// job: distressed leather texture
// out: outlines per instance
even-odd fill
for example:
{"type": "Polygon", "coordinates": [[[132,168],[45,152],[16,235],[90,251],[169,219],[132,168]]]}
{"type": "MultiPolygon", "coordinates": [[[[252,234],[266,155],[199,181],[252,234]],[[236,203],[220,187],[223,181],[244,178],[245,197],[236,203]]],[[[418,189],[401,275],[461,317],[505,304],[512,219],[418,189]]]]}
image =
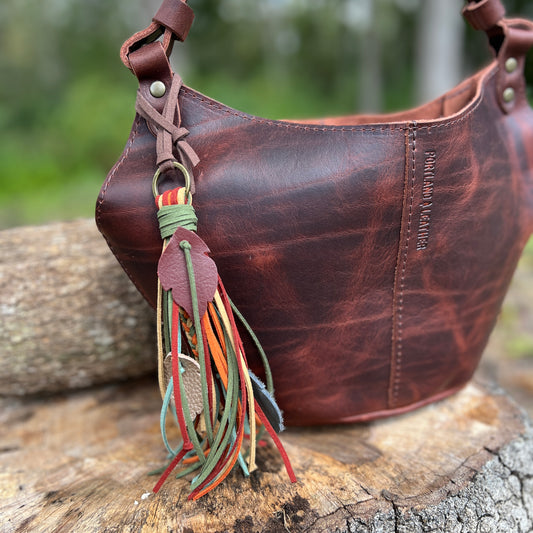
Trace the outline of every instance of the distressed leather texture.
{"type": "MultiPolygon", "coordinates": [[[[492,330],[518,260],[533,227],[533,114],[522,91],[509,109],[501,106],[498,76],[505,58],[498,57],[492,64],[443,97],[416,110],[388,116],[360,116],[298,123],[253,117],[212,100],[185,86],[179,96],[182,124],[190,132],[187,140],[201,159],[195,171],[198,234],[208,245],[227,290],[262,342],[272,368],[276,397],[288,425],[330,424],[365,420],[405,411],[454,393],[470,380],[492,330]]],[[[122,155],[107,177],[98,199],[96,221],[117,259],[148,301],[155,306],[158,260],[162,250],[151,186],[156,157],[155,137],[138,115],[122,155]]],[[[258,373],[260,366],[250,341],[247,355],[252,369],[258,373]]]]}

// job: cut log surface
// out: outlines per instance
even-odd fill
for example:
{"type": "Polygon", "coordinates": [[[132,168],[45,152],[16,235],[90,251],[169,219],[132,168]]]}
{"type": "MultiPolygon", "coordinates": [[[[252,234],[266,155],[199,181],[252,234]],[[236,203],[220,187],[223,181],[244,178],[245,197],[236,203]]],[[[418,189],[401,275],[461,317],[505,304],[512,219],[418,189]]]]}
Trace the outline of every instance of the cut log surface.
{"type": "Polygon", "coordinates": [[[475,382],[448,399],[403,416],[365,424],[325,428],[288,430],[281,435],[299,480],[291,485],[272,443],[260,448],[258,456],[259,469],[247,479],[237,470],[219,488],[196,502],[187,501],[188,482],[170,477],[157,495],[150,492],[157,479],[146,473],[165,464],[166,459],[158,429],[159,400],[156,382],[140,381],[107,386],[44,400],[4,398],[0,407],[1,438],[0,447],[0,530],[4,532],[176,532],[191,533],[220,532],[362,532],[461,532],[527,532],[533,530],[533,432],[527,417],[506,395],[475,382]]]}
{"type": "Polygon", "coordinates": [[[19,395],[42,392],[54,392],[143,375],[154,370],[156,356],[154,314],[123,272],[91,219],[72,222],[52,224],[40,227],[23,227],[0,232],[0,395],[19,395]]]}

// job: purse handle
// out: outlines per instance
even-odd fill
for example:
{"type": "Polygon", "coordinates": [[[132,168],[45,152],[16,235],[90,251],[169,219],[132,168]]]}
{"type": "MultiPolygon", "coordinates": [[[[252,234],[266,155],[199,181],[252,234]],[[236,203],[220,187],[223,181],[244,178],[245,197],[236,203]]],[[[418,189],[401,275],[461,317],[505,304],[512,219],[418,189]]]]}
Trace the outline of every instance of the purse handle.
{"type": "Polygon", "coordinates": [[[194,13],[191,7],[187,4],[187,0],[163,0],[162,4],[152,19],[152,23],[146,28],[136,33],[124,42],[121,48],[120,55],[122,61],[125,66],[131,70],[133,70],[130,60],[130,54],[144,45],[153,42],[163,34],[162,45],[168,57],[171,54],[173,45],[176,40],[183,42],[186,38],[192,25],[194,18],[194,13]]]}
{"type": "MultiPolygon", "coordinates": [[[[524,75],[525,55],[533,45],[533,23],[523,19],[505,19],[506,12],[501,0],[468,0],[462,11],[463,16],[475,30],[485,31],[499,66],[496,76],[497,99],[502,110],[506,113],[527,104],[524,75]]],[[[140,82],[147,79],[157,79],[157,73],[161,75],[163,83],[167,84],[168,78],[167,66],[161,56],[161,49],[167,57],[171,54],[174,41],[185,41],[194,19],[194,12],[185,0],[163,0],[150,25],[126,40],[121,49],[120,56],[122,61],[138,78],[140,82]],[[156,41],[162,36],[161,41],[156,41]]]]}

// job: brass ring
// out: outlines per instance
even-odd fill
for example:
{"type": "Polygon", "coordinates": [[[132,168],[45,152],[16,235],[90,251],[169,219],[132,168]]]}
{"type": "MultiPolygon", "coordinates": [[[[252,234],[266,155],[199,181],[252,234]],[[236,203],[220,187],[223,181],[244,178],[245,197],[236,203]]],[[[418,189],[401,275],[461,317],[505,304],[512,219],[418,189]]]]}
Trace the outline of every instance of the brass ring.
{"type": "MultiPolygon", "coordinates": [[[[185,166],[180,163],[174,160],[172,163],[174,167],[181,171],[185,179],[185,194],[188,198],[190,194],[191,185],[191,181],[189,173],[185,167],[185,166]]],[[[155,173],[153,177],[152,186],[152,190],[154,198],[159,196],[158,185],[158,180],[161,174],[161,170],[162,169],[158,168],[155,173]]]]}

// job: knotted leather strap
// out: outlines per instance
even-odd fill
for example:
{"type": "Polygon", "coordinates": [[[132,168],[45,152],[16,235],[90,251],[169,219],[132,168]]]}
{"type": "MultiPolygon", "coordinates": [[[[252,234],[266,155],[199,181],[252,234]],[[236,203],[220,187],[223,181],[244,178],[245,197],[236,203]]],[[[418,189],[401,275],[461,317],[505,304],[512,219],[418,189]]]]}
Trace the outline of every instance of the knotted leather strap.
{"type": "Polygon", "coordinates": [[[189,133],[187,129],[181,126],[181,115],[179,105],[179,93],[183,83],[180,76],[172,71],[163,44],[159,42],[154,42],[143,46],[129,55],[130,66],[139,81],[139,87],[137,95],[136,108],[137,113],[146,120],[148,126],[156,136],[156,164],[160,172],[166,172],[174,167],[173,163],[179,158],[180,162],[185,166],[191,178],[191,192],[194,192],[194,186],[192,169],[198,164],[199,158],[193,149],[185,139],[189,133]],[[150,89],[155,81],[164,84],[163,94],[155,96],[150,89]]]}
{"type": "MultiPolygon", "coordinates": [[[[176,72],[173,76],[171,85],[166,97],[166,101],[162,112],[158,111],[143,95],[140,88],[138,92],[136,104],[136,111],[157,131],[156,152],[157,156],[156,163],[161,172],[173,170],[173,162],[177,160],[173,152],[176,146],[180,161],[184,164],[192,178],[192,170],[199,162],[199,157],[185,139],[189,133],[187,129],[181,126],[181,118],[178,100],[178,96],[183,82],[176,72]]],[[[194,192],[192,182],[190,191],[194,192]]]]}

